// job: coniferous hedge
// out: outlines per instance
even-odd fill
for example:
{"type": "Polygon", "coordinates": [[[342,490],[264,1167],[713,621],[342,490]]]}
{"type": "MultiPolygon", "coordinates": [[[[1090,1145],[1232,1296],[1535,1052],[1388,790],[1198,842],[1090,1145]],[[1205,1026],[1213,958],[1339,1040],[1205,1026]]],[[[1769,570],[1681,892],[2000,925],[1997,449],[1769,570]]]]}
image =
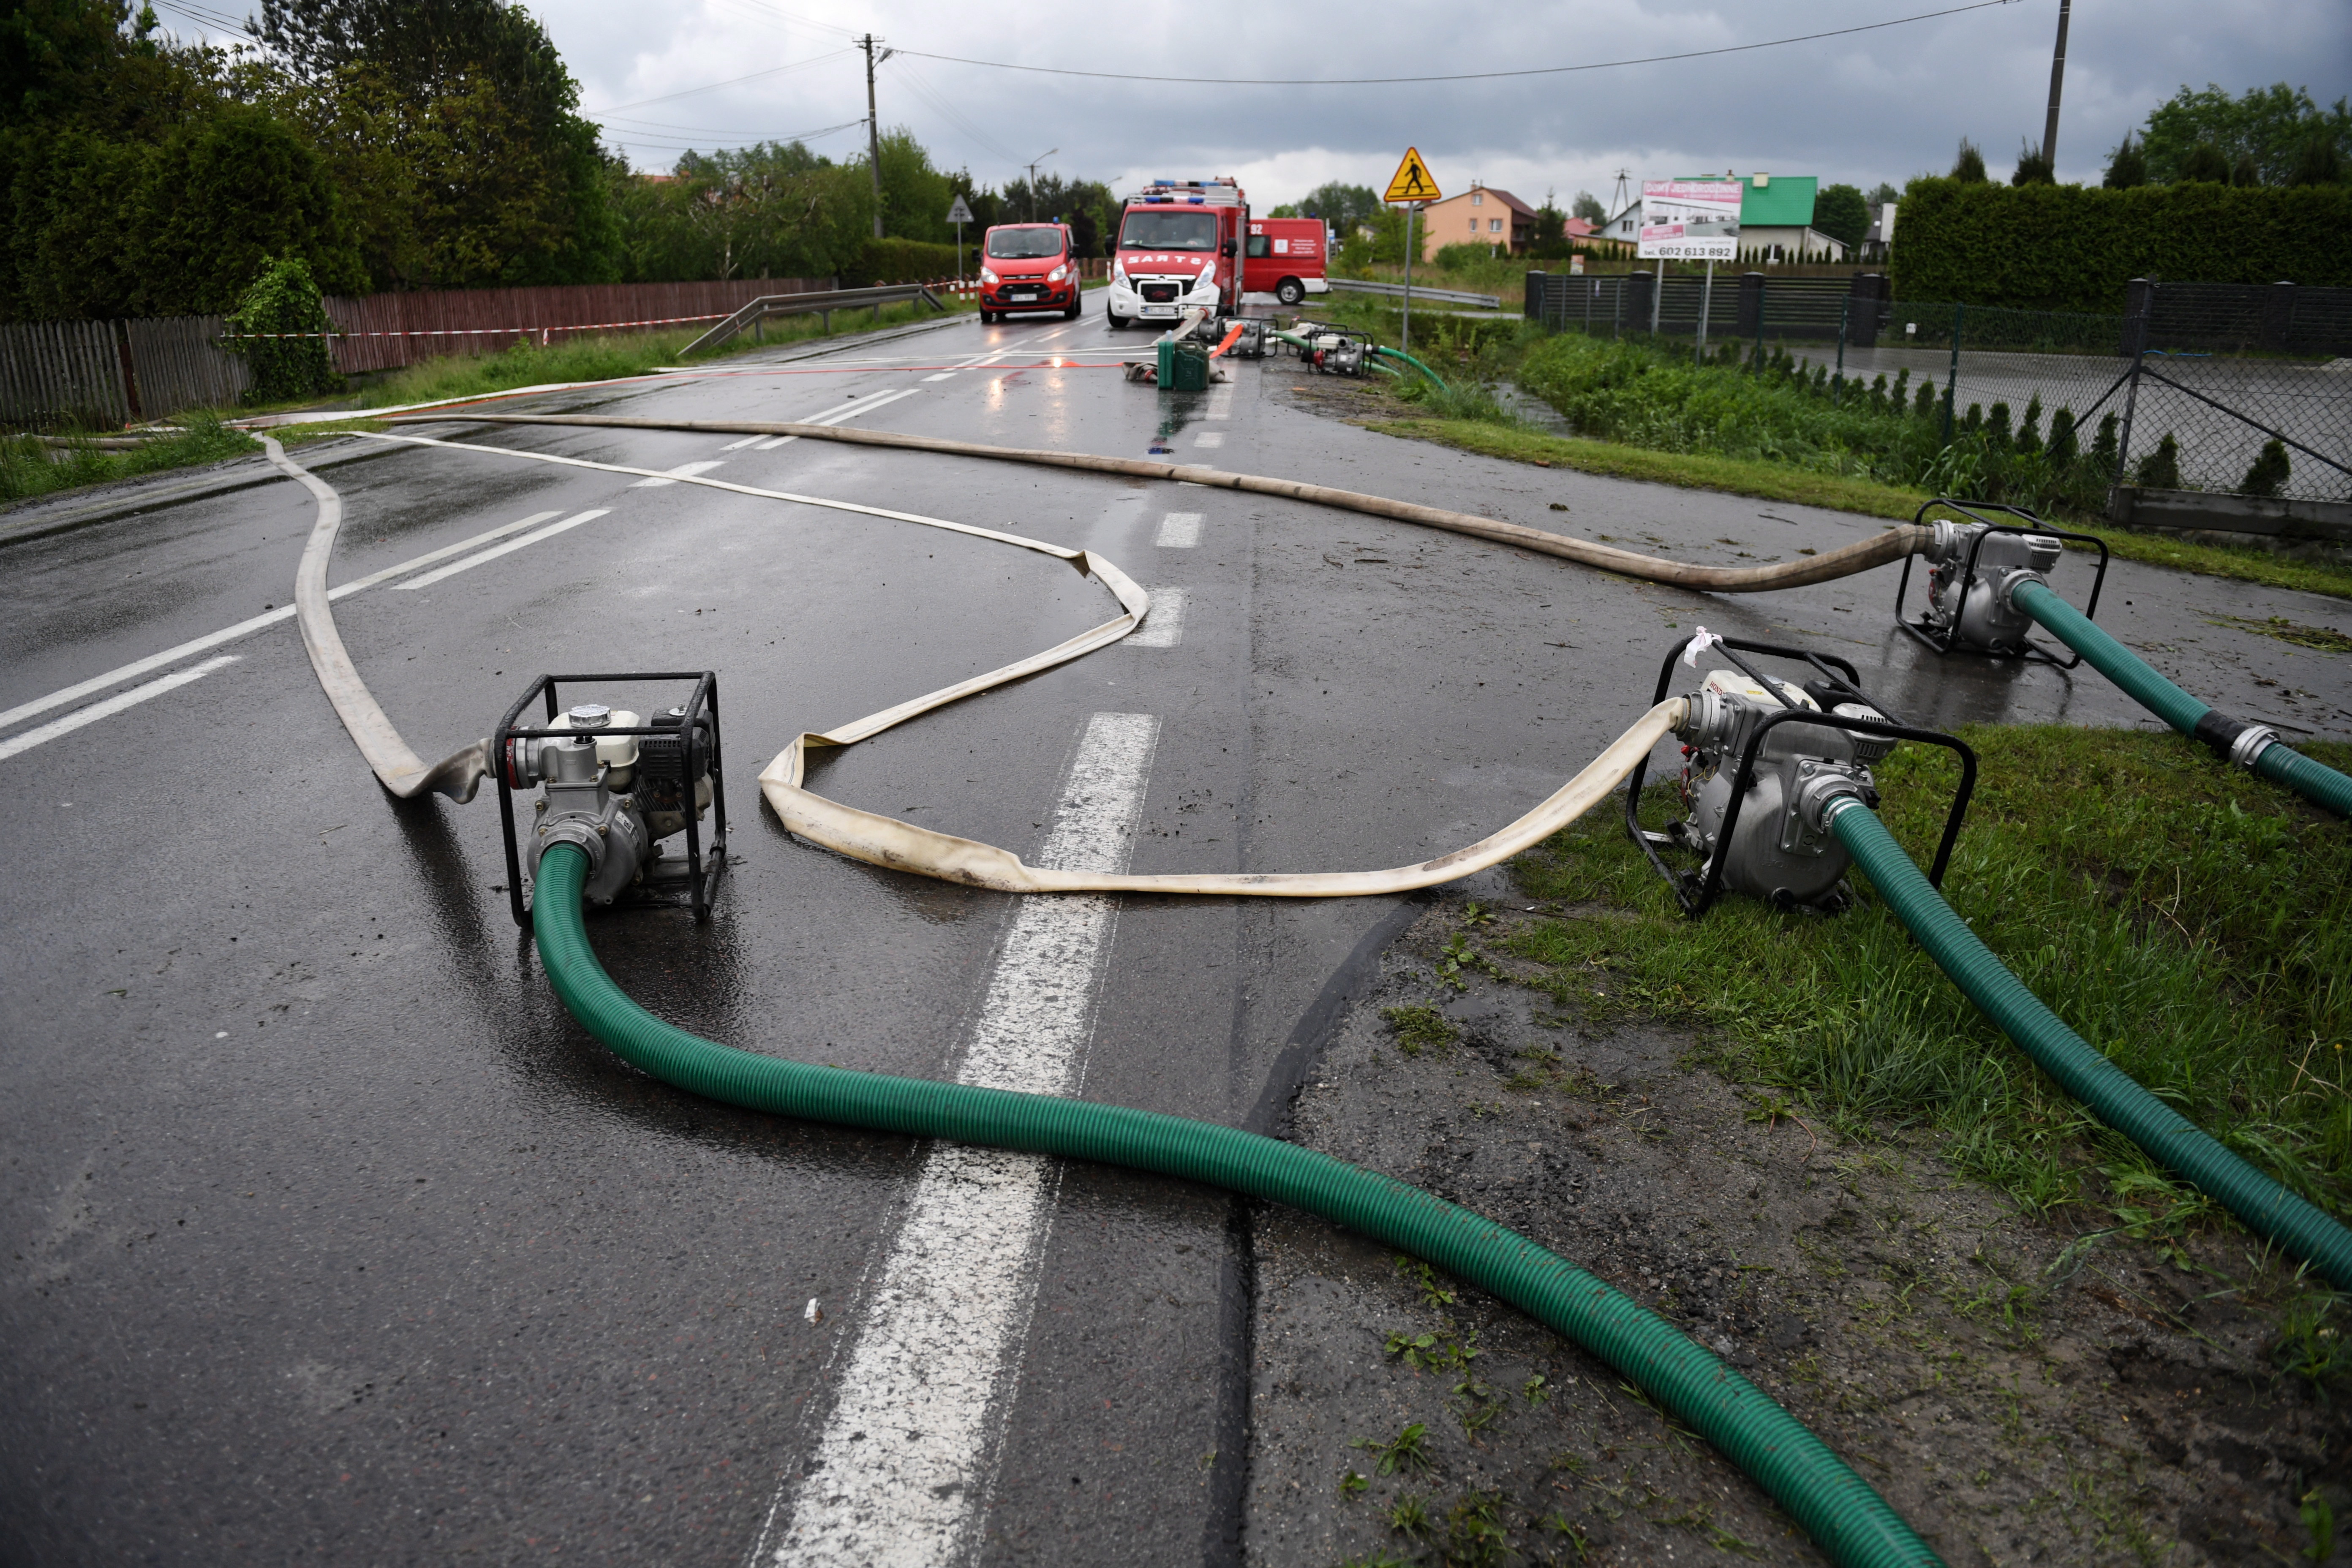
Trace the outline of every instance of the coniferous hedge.
{"type": "Polygon", "coordinates": [[[1890,268],[1895,292],[1902,299],[2115,314],[2123,311],[2129,279],[2265,284],[2284,280],[2309,286],[2352,287],[2352,186],[2239,187],[2200,183],[2120,189],[2040,184],[2016,186],[1933,178],[1914,182],[1904,195],[1890,268]]]}

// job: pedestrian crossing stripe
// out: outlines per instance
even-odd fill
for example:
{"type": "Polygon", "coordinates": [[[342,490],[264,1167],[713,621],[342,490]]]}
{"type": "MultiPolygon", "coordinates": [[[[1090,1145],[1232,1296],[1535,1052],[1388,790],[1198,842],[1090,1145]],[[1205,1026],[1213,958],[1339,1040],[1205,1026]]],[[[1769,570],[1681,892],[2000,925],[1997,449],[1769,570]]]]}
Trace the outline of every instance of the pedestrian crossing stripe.
{"type": "Polygon", "coordinates": [[[1442,196],[1416,149],[1409,148],[1388,185],[1383,200],[1388,203],[1435,201],[1442,196]]]}

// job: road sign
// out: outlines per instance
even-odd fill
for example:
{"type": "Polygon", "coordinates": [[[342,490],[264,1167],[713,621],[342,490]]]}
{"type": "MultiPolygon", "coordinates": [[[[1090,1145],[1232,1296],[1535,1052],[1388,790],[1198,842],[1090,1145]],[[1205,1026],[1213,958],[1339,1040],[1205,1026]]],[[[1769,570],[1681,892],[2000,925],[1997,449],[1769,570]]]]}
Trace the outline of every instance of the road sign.
{"type": "Polygon", "coordinates": [[[963,195],[960,193],[955,195],[953,203],[945,221],[950,224],[962,224],[975,221],[963,195]]]}
{"type": "Polygon", "coordinates": [[[1409,148],[1387,188],[1383,200],[1388,203],[1427,202],[1440,199],[1441,194],[1416,149],[1409,148]]]}

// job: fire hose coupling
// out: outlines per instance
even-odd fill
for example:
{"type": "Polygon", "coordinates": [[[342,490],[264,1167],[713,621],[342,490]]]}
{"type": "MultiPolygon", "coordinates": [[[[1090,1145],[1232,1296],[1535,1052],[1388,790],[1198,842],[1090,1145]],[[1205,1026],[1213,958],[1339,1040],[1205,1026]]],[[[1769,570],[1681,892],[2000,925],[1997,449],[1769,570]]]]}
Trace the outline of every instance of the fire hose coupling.
{"type": "Polygon", "coordinates": [[[2190,737],[2206,743],[2229,763],[2252,770],[2264,749],[2282,742],[2277,731],[2268,726],[2234,718],[2210,708],[2196,722],[2190,737]]]}

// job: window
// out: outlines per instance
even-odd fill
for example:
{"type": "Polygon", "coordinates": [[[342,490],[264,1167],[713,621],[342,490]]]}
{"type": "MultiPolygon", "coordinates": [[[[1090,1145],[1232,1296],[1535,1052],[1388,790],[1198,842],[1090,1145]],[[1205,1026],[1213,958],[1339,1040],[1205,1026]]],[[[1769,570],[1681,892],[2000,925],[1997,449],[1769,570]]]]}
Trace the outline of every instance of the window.
{"type": "Polygon", "coordinates": [[[1475,216],[1472,216],[1468,220],[1470,231],[1475,234],[1477,230],[1478,225],[1478,220],[1475,216]]]}
{"type": "Polygon", "coordinates": [[[1005,259],[1029,259],[1059,257],[1063,251],[1063,232],[1058,226],[1037,226],[993,228],[987,235],[985,251],[989,258],[1005,259]]]}
{"type": "Polygon", "coordinates": [[[1253,258],[1265,258],[1269,254],[1269,243],[1267,237],[1262,234],[1254,234],[1248,237],[1246,247],[1246,256],[1253,258]]]}
{"type": "Polygon", "coordinates": [[[1474,191],[1471,196],[1472,205],[1483,205],[1483,192],[1474,191]]]}
{"type": "Polygon", "coordinates": [[[1498,218],[1491,218],[1489,222],[1489,233],[1500,233],[1503,227],[1502,220],[1498,218]]]}
{"type": "Polygon", "coordinates": [[[1214,213],[1146,207],[1129,209],[1125,216],[1119,238],[1120,249],[1213,251],[1216,247],[1218,220],[1214,213]]]}

